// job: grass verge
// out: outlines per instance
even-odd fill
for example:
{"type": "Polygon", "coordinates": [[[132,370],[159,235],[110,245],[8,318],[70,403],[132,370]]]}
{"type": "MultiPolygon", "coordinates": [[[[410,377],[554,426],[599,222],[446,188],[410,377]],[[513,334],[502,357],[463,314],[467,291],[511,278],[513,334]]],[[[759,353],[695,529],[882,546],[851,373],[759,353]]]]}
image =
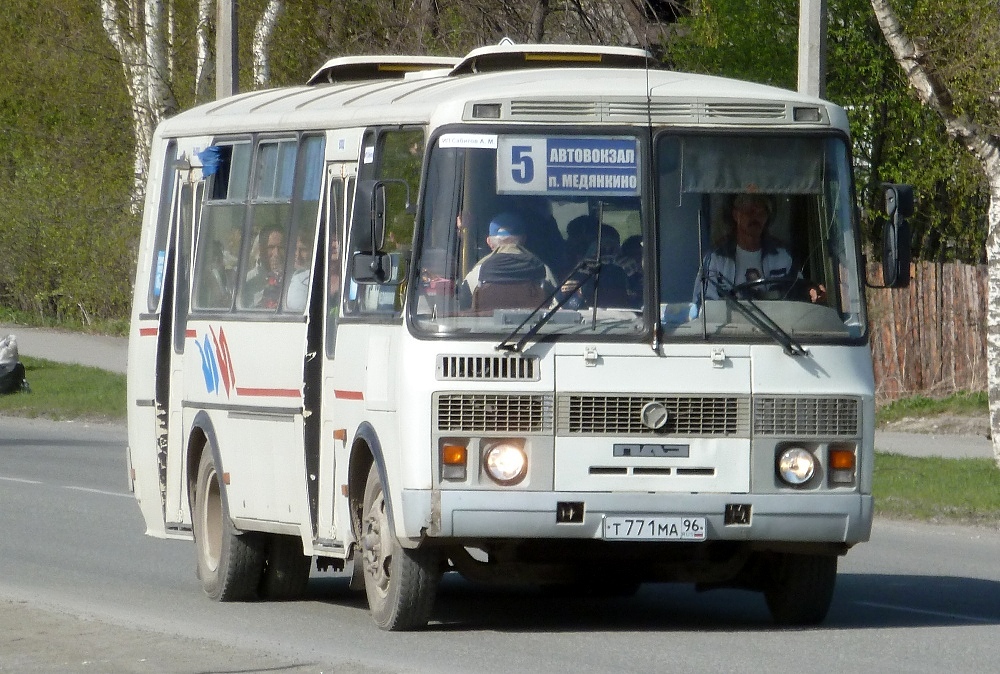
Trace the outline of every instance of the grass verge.
{"type": "Polygon", "coordinates": [[[123,421],[126,411],[126,376],[101,369],[72,364],[59,363],[37,358],[21,357],[26,370],[26,378],[30,386],[30,391],[0,396],[0,414],[58,419],[85,419],[115,421],[123,421]]]}
{"type": "Polygon", "coordinates": [[[879,407],[876,412],[876,425],[880,426],[895,421],[912,417],[931,417],[949,414],[959,416],[987,416],[989,408],[987,392],[968,392],[955,394],[942,398],[934,398],[923,396],[916,396],[900,399],[879,407]]]}
{"type": "Polygon", "coordinates": [[[85,321],[82,317],[67,317],[53,318],[0,306],[0,323],[75,331],[94,334],[103,334],[124,337],[128,335],[129,319],[95,319],[88,316],[85,321]]]}
{"type": "Polygon", "coordinates": [[[876,515],[928,521],[1000,525],[1000,471],[991,459],[950,459],[935,457],[913,457],[894,454],[876,453],[873,489],[876,515]]]}

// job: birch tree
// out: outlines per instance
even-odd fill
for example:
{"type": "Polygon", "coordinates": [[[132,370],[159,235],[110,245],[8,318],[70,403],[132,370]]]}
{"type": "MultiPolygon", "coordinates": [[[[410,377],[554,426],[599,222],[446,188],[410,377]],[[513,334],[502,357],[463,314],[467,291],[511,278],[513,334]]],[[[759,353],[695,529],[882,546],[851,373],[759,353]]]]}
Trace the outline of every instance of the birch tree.
{"type": "Polygon", "coordinates": [[[269,86],[271,77],[270,58],[272,40],[278,20],[284,8],[284,0],[269,0],[260,18],[256,23],[252,45],[253,71],[253,78],[255,87],[262,88],[269,86]]]}
{"type": "Polygon", "coordinates": [[[134,136],[134,150],[132,206],[136,213],[141,209],[149,159],[149,148],[156,125],[163,116],[177,110],[177,103],[168,84],[169,80],[164,4],[161,0],[100,0],[102,23],[108,38],[120,57],[125,77],[125,84],[132,102],[131,107],[134,136]]]}
{"type": "Polygon", "coordinates": [[[998,36],[995,7],[982,12],[978,21],[964,25],[965,37],[975,40],[977,34],[986,36],[979,45],[971,44],[964,51],[966,63],[945,62],[942,58],[949,50],[930,50],[930,39],[916,40],[908,34],[888,0],[870,0],[886,41],[910,84],[922,102],[940,116],[949,134],[977,159],[989,186],[988,229],[986,244],[988,275],[987,334],[987,374],[991,427],[995,462],[1000,468],[1000,143],[996,126],[987,125],[986,119],[996,120],[996,79],[987,91],[979,91],[977,95],[963,96],[960,85],[965,84],[976,70],[989,73],[997,55],[994,45],[998,36]]]}

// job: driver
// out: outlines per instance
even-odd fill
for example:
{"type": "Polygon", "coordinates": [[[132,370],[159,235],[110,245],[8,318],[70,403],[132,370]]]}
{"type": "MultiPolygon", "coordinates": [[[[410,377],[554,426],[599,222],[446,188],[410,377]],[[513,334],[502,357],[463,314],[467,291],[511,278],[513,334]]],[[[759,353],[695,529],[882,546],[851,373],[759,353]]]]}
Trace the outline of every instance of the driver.
{"type": "MultiPolygon", "coordinates": [[[[733,196],[731,205],[724,213],[724,219],[729,228],[728,233],[719,246],[705,258],[703,272],[708,281],[704,290],[704,299],[720,299],[720,288],[727,289],[744,284],[774,280],[791,279],[794,273],[792,257],[786,248],[775,238],[768,235],[767,230],[775,209],[773,200],[764,194],[746,193],[733,196]]],[[[809,288],[809,299],[813,302],[822,301],[825,296],[822,285],[809,288]]],[[[702,288],[700,279],[695,288],[695,301],[697,304],[702,288]]]]}

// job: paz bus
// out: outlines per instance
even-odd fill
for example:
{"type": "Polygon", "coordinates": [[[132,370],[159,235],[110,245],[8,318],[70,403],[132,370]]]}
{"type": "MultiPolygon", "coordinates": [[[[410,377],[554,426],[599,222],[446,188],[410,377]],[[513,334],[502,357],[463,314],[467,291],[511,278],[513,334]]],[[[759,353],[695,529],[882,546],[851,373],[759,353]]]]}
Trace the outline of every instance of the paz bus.
{"type": "MultiPolygon", "coordinates": [[[[838,558],[871,535],[874,385],[847,117],[835,104],[776,88],[661,69],[644,49],[502,43],[457,57],[370,56],[333,59],[302,86],[249,92],[196,107],[161,123],[154,135],[128,351],[128,472],[150,536],[194,540],[200,585],[216,601],[287,599],[302,595],[313,567],[351,572],[351,588],[364,589],[375,623],[386,630],[417,629],[429,621],[441,575],[628,594],[648,581],[759,589],[775,622],[800,626],[824,620],[834,590],[838,558]],[[725,248],[739,194],[765,206],[764,243],[785,255],[782,269],[765,269],[766,249],[736,279],[711,259],[725,248]],[[545,280],[484,273],[500,231],[507,249],[545,270],[545,280]]],[[[905,285],[909,267],[904,222],[887,222],[883,253],[888,285],[905,285]]],[[[888,193],[898,216],[906,215],[912,195],[895,185],[888,193]]]]}

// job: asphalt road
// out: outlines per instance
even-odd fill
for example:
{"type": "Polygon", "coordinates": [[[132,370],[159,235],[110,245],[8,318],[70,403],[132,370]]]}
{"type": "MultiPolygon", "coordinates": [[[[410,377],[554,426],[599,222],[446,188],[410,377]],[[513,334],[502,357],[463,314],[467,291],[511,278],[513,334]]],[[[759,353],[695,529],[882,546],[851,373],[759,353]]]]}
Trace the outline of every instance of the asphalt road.
{"type": "Polygon", "coordinates": [[[344,574],[314,573],[305,600],[285,603],[217,604],[202,596],[195,576],[192,543],[145,538],[137,507],[125,490],[122,426],[0,419],[0,645],[0,671],[205,672],[279,671],[302,672],[656,672],[661,671],[978,672],[995,670],[996,637],[1000,612],[1000,532],[991,529],[877,521],[872,542],[858,546],[844,558],[830,617],[821,628],[806,630],[775,630],[760,595],[737,591],[698,593],[686,586],[644,586],[636,597],[625,599],[545,596],[532,591],[481,588],[452,577],[445,581],[429,630],[406,634],[383,634],[371,622],[362,596],[349,592],[344,574]]]}

